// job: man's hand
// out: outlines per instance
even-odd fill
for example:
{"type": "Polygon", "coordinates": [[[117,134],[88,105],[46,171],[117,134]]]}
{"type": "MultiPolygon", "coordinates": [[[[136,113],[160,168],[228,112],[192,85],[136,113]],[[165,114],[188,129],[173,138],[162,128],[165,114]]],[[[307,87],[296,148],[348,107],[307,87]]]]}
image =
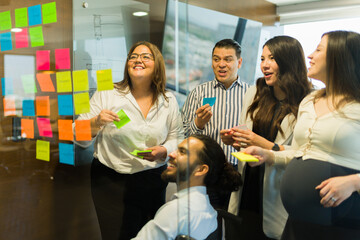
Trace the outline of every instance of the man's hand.
{"type": "Polygon", "coordinates": [[[200,129],[204,129],[204,128],[207,122],[208,123],[212,116],[211,108],[209,104],[205,104],[196,110],[196,112],[195,125],[200,129]]]}

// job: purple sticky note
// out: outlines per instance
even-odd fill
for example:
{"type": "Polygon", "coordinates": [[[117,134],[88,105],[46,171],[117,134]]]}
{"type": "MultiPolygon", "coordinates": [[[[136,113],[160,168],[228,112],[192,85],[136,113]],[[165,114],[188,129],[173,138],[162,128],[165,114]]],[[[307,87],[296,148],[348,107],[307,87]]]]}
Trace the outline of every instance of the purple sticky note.
{"type": "Polygon", "coordinates": [[[213,106],[215,103],[216,97],[212,97],[208,98],[203,98],[203,104],[202,105],[210,104],[208,105],[213,106]]]}
{"type": "Polygon", "coordinates": [[[56,69],[70,69],[70,49],[68,48],[64,49],[55,49],[55,65],[56,69]]]}
{"type": "Polygon", "coordinates": [[[53,137],[52,129],[51,128],[50,119],[48,118],[37,118],[38,129],[39,131],[39,135],[45,137],[53,137]]]}

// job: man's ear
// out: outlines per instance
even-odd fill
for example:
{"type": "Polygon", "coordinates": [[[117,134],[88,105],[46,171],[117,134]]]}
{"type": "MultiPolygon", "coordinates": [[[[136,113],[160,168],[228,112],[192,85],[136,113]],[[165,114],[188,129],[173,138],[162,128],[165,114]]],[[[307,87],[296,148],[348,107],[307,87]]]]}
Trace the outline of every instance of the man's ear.
{"type": "Polygon", "coordinates": [[[201,164],[203,165],[199,165],[195,171],[194,176],[204,176],[208,173],[209,169],[209,166],[205,164],[201,164]]]}

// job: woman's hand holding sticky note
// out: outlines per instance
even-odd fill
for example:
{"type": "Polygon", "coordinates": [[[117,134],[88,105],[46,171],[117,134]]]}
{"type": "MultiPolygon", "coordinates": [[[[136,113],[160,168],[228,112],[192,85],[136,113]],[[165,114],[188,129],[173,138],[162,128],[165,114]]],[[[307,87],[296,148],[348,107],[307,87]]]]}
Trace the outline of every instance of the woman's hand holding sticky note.
{"type": "Polygon", "coordinates": [[[232,152],[231,154],[235,157],[240,161],[245,162],[257,162],[260,160],[258,159],[253,156],[252,155],[241,152],[232,152]]]}

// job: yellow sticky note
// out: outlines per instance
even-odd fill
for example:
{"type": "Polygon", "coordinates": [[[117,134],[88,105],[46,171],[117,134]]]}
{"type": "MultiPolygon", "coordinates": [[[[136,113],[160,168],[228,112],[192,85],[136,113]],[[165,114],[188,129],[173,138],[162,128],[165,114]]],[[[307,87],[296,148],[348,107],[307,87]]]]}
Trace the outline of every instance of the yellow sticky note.
{"type": "Polygon", "coordinates": [[[50,143],[49,141],[37,140],[36,143],[36,159],[47,161],[50,161],[50,143]]]}
{"type": "Polygon", "coordinates": [[[70,71],[66,71],[64,72],[58,72],[57,71],[56,76],[57,92],[72,92],[71,74],[70,71]]]}
{"type": "Polygon", "coordinates": [[[241,152],[232,152],[231,154],[235,157],[240,161],[245,162],[258,162],[259,160],[253,156],[252,155],[241,152]]]}
{"type": "Polygon", "coordinates": [[[83,113],[87,113],[90,112],[90,106],[89,97],[89,93],[87,92],[83,93],[80,93],[74,94],[74,100],[75,114],[78,115],[83,113]]]}
{"type": "Polygon", "coordinates": [[[112,73],[111,69],[106,69],[108,70],[98,70],[97,73],[97,89],[98,91],[111,90],[114,88],[113,85],[112,77],[112,73]]]}
{"type": "Polygon", "coordinates": [[[76,71],[73,71],[73,78],[74,90],[75,92],[82,91],[88,91],[89,89],[88,74],[88,70],[80,70],[76,71]]]}

